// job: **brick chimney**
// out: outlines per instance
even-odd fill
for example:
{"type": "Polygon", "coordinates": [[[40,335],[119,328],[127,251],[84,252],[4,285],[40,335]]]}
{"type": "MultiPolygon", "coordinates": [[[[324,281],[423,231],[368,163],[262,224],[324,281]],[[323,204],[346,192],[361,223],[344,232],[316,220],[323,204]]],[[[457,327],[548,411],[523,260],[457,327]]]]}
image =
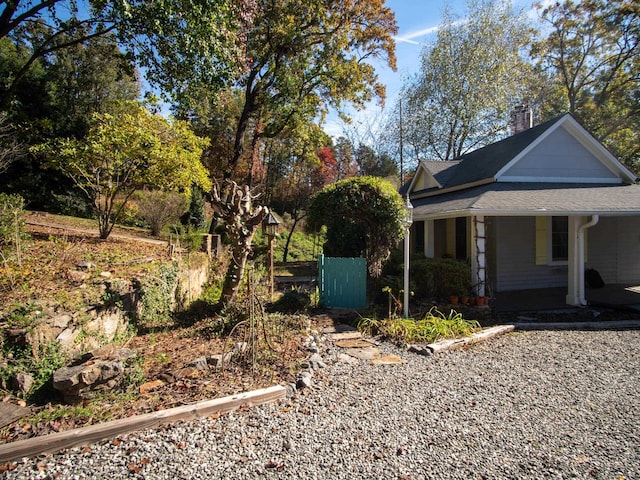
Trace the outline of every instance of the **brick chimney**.
{"type": "Polygon", "coordinates": [[[510,127],[511,135],[514,135],[530,128],[533,126],[533,113],[531,109],[528,104],[517,105],[512,111],[511,114],[510,123],[510,127]]]}

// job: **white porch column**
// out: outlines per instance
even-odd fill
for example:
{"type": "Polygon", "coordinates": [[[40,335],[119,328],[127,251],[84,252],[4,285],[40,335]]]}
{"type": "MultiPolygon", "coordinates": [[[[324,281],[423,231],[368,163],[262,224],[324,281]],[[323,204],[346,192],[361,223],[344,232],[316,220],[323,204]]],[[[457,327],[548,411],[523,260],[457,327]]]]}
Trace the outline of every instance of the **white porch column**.
{"type": "Polygon", "coordinates": [[[475,294],[479,296],[485,296],[486,272],[486,232],[484,220],[484,216],[481,215],[472,217],[471,222],[471,257],[472,283],[474,287],[475,294]]]}
{"type": "Polygon", "coordinates": [[[424,223],[424,253],[425,257],[430,258],[434,258],[434,237],[435,239],[434,230],[434,220],[425,220],[424,223]]]}
{"type": "Polygon", "coordinates": [[[579,233],[579,229],[582,223],[582,217],[576,216],[568,216],[568,289],[566,297],[566,301],[567,305],[580,306],[580,286],[581,280],[580,275],[583,258],[580,258],[579,233]]]}

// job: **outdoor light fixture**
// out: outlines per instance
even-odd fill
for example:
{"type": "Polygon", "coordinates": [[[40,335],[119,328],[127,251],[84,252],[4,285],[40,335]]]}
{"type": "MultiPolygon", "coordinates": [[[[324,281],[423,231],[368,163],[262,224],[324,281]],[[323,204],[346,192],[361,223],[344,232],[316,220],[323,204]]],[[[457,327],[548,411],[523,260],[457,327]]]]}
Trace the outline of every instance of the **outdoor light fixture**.
{"type": "Polygon", "coordinates": [[[270,237],[274,237],[277,235],[280,223],[276,217],[270,212],[264,219],[262,223],[262,233],[270,237]]]}
{"type": "Polygon", "coordinates": [[[413,222],[413,207],[407,194],[406,200],[404,225],[405,226],[404,249],[404,291],[403,314],[403,318],[408,318],[409,314],[409,270],[410,228],[413,222]]]}
{"type": "Polygon", "coordinates": [[[270,212],[264,219],[262,223],[262,233],[268,237],[268,262],[270,285],[270,289],[271,299],[273,299],[274,291],[274,252],[273,241],[278,232],[280,223],[276,217],[270,212]]]}

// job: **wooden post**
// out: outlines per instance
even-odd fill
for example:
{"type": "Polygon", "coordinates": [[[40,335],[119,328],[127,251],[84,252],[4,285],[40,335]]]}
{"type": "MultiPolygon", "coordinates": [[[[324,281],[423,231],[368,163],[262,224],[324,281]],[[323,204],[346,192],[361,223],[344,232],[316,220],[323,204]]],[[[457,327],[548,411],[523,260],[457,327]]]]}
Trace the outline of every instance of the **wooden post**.
{"type": "Polygon", "coordinates": [[[270,287],[270,299],[273,300],[274,294],[274,248],[273,244],[274,238],[273,234],[268,236],[269,256],[269,265],[270,287]]]}

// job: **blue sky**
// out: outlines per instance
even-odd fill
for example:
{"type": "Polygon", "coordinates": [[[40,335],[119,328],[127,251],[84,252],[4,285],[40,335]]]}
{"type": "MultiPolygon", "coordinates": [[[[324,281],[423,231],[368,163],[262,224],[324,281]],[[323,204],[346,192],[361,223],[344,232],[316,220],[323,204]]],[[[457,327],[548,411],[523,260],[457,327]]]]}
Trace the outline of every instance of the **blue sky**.
{"type": "MultiPolygon", "coordinates": [[[[388,0],[384,3],[394,12],[399,30],[396,39],[397,71],[394,72],[382,62],[374,63],[378,75],[381,82],[386,85],[387,92],[386,109],[392,109],[399,93],[406,78],[418,72],[420,67],[420,54],[424,46],[435,40],[438,26],[441,22],[443,8],[447,4],[453,12],[459,15],[464,15],[466,2],[462,0],[388,0]]],[[[380,115],[381,108],[373,104],[363,112],[352,112],[353,126],[372,123],[372,118],[380,115]]],[[[334,137],[342,136],[343,132],[343,124],[336,115],[330,114],[324,126],[325,131],[334,137]]],[[[513,6],[518,9],[522,9],[534,16],[533,6],[534,0],[512,0],[513,6]]],[[[540,3],[547,3],[551,0],[545,0],[540,3]]]]}

